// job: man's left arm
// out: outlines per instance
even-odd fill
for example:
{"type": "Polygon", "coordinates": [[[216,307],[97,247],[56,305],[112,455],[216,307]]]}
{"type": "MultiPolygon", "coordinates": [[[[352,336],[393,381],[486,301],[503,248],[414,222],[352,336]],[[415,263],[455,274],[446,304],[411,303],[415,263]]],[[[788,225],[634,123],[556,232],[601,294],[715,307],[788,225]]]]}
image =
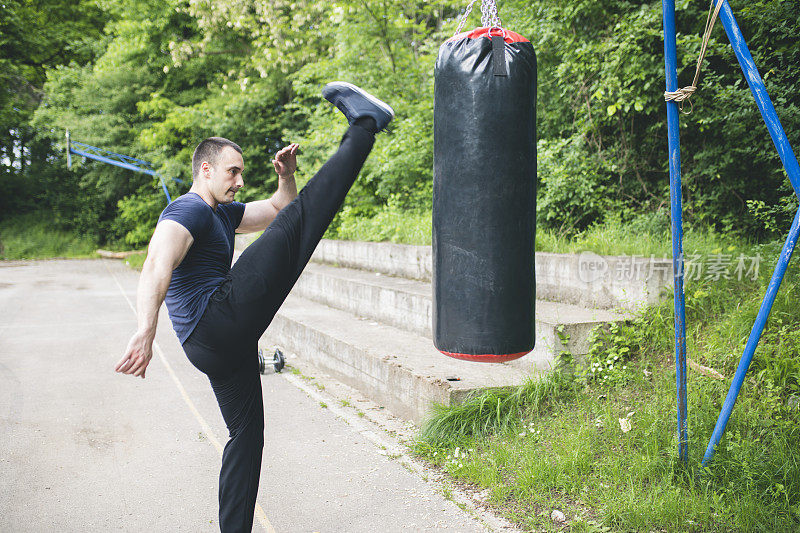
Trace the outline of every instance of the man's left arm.
{"type": "Polygon", "coordinates": [[[294,143],[280,150],[272,161],[274,167],[278,175],[278,190],[268,199],[245,203],[245,210],[241,221],[235,232],[246,233],[264,230],[275,218],[280,210],[290,203],[297,195],[297,188],[294,176],[297,167],[296,156],[299,145],[294,143]]]}

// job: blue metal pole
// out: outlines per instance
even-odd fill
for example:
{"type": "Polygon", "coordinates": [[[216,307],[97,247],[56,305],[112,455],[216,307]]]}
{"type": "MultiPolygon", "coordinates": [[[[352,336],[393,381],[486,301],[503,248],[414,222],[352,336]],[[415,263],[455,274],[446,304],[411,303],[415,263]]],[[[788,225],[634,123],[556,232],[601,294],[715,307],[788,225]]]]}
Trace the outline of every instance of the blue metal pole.
{"type": "Polygon", "coordinates": [[[67,129],[65,134],[66,138],[67,150],[66,148],[67,162],[67,168],[71,170],[71,163],[72,165],[71,156],[71,144],[69,130],[67,129]]]}
{"type": "Polygon", "coordinates": [[[788,236],[771,279],[761,306],[747,342],[744,352],[736,371],[730,388],[725,400],[707,448],[702,461],[704,467],[711,459],[722,437],[748,370],[765,325],[798,239],[800,232],[800,210],[799,208],[793,222],[788,236]]]}
{"type": "MultiPolygon", "coordinates": [[[[675,102],[666,102],[667,112],[668,139],[673,257],[673,267],[676,381],[677,395],[677,424],[679,440],[678,458],[685,464],[688,460],[687,391],[686,374],[686,339],[684,285],[684,263],[682,243],[682,212],[679,122],[679,109],[675,102]]],[[[666,91],[674,91],[678,89],[675,15],[675,7],[674,0],[662,0],[666,86],[666,91]]]]}
{"type": "Polygon", "coordinates": [[[727,34],[745,77],[768,129],[771,137],[797,196],[800,198],[800,167],[766,89],[743,36],[735,19],[727,0],[722,0],[723,4],[719,14],[719,18],[727,34]]]}
{"type": "Polygon", "coordinates": [[[168,190],[164,180],[162,176],[158,174],[154,174],[154,175],[158,176],[159,179],[163,190],[168,202],[168,204],[172,202],[171,197],[168,190]]]}

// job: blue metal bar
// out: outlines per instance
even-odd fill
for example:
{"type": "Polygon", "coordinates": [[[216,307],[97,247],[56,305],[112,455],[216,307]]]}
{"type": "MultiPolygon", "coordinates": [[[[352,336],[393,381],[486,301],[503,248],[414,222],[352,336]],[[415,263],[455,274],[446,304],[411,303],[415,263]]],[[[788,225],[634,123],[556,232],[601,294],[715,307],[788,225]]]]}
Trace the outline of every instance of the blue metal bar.
{"type": "Polygon", "coordinates": [[[704,467],[711,459],[722,437],[748,370],[765,325],[793,252],[800,232],[800,210],[799,208],[793,222],[788,236],[771,279],[746,345],[741,359],[736,371],[702,461],[704,467]]]}
{"type": "Polygon", "coordinates": [[[121,154],[119,154],[83,143],[75,141],[72,143],[86,151],[91,152],[95,152],[99,155],[104,155],[110,158],[119,160],[122,162],[132,162],[147,167],[153,167],[150,163],[146,161],[121,154]]]}
{"type": "MultiPolygon", "coordinates": [[[[677,425],[679,440],[678,458],[685,464],[688,460],[687,389],[686,376],[686,341],[684,279],[684,261],[682,243],[683,234],[682,221],[681,173],[679,127],[679,109],[675,102],[666,102],[668,133],[668,148],[670,184],[673,258],[673,265],[675,348],[677,401],[677,425]]],[[[666,85],[666,91],[674,91],[678,89],[675,17],[675,9],[674,0],[662,0],[666,85]]]]}
{"type": "Polygon", "coordinates": [[[132,164],[111,159],[107,157],[72,148],[71,152],[77,155],[96,160],[109,164],[123,168],[156,176],[157,174],[154,170],[142,168],[132,164]]]}
{"type": "MultiPolygon", "coordinates": [[[[141,163],[150,167],[150,163],[141,160],[118,154],[87,145],[83,143],[72,141],[69,150],[72,153],[85,157],[130,170],[145,173],[159,178],[163,190],[168,202],[171,203],[171,196],[162,176],[150,168],[143,168],[126,161],[133,161],[141,163]],[[83,147],[87,147],[90,151],[75,149],[72,145],[83,147]],[[98,154],[103,153],[120,158],[121,159],[114,159],[98,154]],[[94,151],[100,153],[92,153],[94,151]]],[[[72,162],[68,158],[68,163],[72,162]]]]}
{"type": "MultiPolygon", "coordinates": [[[[722,0],[722,6],[719,15],[758,107],[766,124],[796,194],[800,197],[800,169],[797,160],[780,122],[742,34],[736,22],[727,0],[722,0]]],[[[800,208],[793,222],[746,345],[741,359],[702,461],[703,467],[711,460],[724,432],[750,364],[796,244],[800,230],[800,208]]]]}
{"type": "Polygon", "coordinates": [[[800,167],[766,89],[743,36],[735,19],[727,0],[722,0],[723,4],[719,14],[719,18],[727,34],[745,77],[768,129],[771,137],[797,196],[800,198],[800,167]]]}

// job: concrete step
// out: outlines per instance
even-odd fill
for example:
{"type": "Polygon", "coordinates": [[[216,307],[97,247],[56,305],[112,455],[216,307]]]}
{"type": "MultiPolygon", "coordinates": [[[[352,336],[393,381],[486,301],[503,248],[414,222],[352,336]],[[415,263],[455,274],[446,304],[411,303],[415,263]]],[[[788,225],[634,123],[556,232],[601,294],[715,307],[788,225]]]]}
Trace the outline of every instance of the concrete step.
{"type": "Polygon", "coordinates": [[[293,356],[325,372],[345,384],[357,389],[377,403],[386,407],[396,415],[418,423],[423,420],[432,403],[437,402],[446,405],[458,403],[472,391],[518,385],[524,382],[528,374],[521,369],[504,364],[477,363],[452,359],[439,353],[428,338],[368,319],[359,318],[352,314],[305,299],[293,293],[286,301],[261,339],[260,345],[268,351],[278,347],[285,351],[290,365],[293,356]]]}
{"type": "MultiPolygon", "coordinates": [[[[535,261],[537,296],[542,299],[595,308],[612,309],[620,308],[635,311],[644,305],[656,303],[663,297],[665,290],[672,282],[672,259],[637,256],[602,256],[589,252],[578,254],[561,254],[536,252],[535,261]]],[[[432,273],[431,246],[413,246],[396,244],[330,240],[325,239],[319,244],[312,259],[316,262],[386,274],[393,276],[426,281],[430,281],[432,273]]]]}
{"type": "MultiPolygon", "coordinates": [[[[293,290],[299,296],[363,317],[390,325],[428,338],[432,337],[432,307],[431,286],[429,282],[410,280],[366,271],[320,264],[309,264],[293,290]]],[[[631,315],[627,313],[587,308],[569,304],[540,300],[536,301],[536,320],[535,325],[536,345],[532,353],[509,364],[531,371],[544,370],[563,350],[579,356],[586,354],[589,348],[589,334],[592,328],[600,324],[630,319],[631,315]]]]}
{"type": "Polygon", "coordinates": [[[322,264],[309,263],[293,290],[296,294],[332,307],[375,320],[431,338],[431,283],[384,275],[380,273],[322,264]]]}

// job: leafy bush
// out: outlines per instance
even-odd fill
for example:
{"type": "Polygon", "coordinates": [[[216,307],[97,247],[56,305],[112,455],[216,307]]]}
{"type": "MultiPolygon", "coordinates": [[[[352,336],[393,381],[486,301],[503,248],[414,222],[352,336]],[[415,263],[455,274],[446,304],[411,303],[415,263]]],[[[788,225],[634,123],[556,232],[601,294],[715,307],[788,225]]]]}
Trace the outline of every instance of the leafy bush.
{"type": "Polygon", "coordinates": [[[609,175],[598,158],[586,153],[585,143],[582,137],[576,136],[568,139],[542,140],[538,141],[538,175],[540,184],[537,195],[537,227],[544,229],[554,229],[559,234],[571,236],[599,221],[612,206],[609,194],[608,179],[609,175]]]}
{"type": "Polygon", "coordinates": [[[116,231],[123,235],[124,242],[134,248],[139,248],[149,243],[159,216],[166,203],[165,195],[152,191],[152,186],[148,185],[139,190],[137,195],[128,196],[118,202],[119,214],[115,222],[116,231]]]}

